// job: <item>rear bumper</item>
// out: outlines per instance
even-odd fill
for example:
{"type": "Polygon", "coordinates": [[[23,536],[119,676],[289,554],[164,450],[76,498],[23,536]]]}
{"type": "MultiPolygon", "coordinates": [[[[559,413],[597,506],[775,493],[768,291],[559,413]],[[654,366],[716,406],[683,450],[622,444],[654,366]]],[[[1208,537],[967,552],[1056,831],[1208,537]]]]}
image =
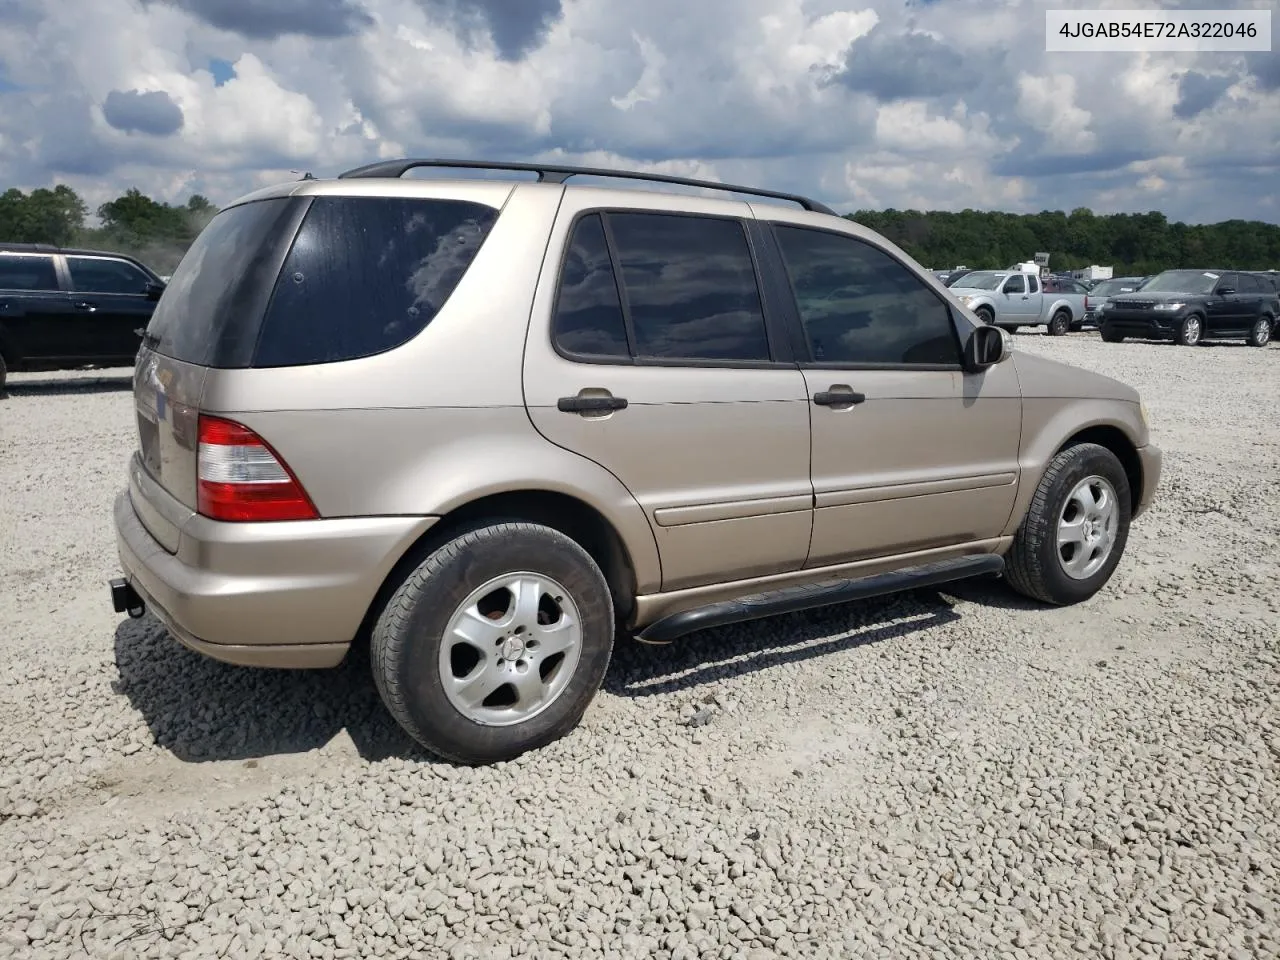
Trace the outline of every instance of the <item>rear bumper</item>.
{"type": "Polygon", "coordinates": [[[219,523],[194,514],[183,526],[176,553],[169,553],[142,525],[127,489],[114,502],[114,522],[120,563],[129,586],[177,640],[195,651],[223,661],[250,666],[300,668],[333,666],[342,660],[382,582],[400,557],[437,519],[428,517],[384,517],[250,524],[219,523]]]}
{"type": "Polygon", "coordinates": [[[1134,518],[1140,515],[1150,507],[1161,478],[1162,470],[1162,450],[1151,443],[1137,450],[1142,472],[1142,490],[1139,503],[1133,514],[1134,518]]]}

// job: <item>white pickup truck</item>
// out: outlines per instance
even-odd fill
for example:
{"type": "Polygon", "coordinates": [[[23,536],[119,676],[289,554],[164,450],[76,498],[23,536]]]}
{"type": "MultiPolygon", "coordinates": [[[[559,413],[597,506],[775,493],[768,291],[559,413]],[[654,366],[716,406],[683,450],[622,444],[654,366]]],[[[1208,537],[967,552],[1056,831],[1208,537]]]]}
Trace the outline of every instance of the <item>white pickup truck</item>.
{"type": "Polygon", "coordinates": [[[1012,331],[1022,326],[1045,326],[1050,335],[1062,335],[1079,326],[1085,315],[1083,290],[1077,293],[1044,290],[1039,277],[1033,272],[1018,270],[978,271],[962,276],[951,289],[952,293],[984,322],[997,325],[1012,331]]]}

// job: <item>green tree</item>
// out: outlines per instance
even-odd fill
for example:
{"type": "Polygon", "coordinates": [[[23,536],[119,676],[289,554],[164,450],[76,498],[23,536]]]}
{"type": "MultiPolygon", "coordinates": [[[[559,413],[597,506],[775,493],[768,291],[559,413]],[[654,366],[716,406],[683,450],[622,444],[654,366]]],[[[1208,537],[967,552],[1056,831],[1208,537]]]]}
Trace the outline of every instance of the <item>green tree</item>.
{"type": "Polygon", "coordinates": [[[40,188],[26,194],[16,188],[7,190],[0,198],[0,241],[66,245],[71,243],[82,228],[87,210],[83,201],[75,191],[61,183],[52,189],[40,188]]]}
{"type": "Polygon", "coordinates": [[[1053,270],[1074,270],[1093,264],[1112,266],[1119,273],[1153,273],[1176,267],[1214,267],[1244,269],[1280,269],[1280,225],[1237,220],[1207,225],[1171,224],[1163,213],[1097,215],[1085,207],[1066,212],[1048,211],[1025,215],[967,209],[959,212],[930,211],[860,210],[846,216],[886,236],[928,267],[950,268],[960,264],[981,268],[1002,268],[1030,258],[1035,252],[1048,251],[1053,270]]]}
{"type": "Polygon", "coordinates": [[[188,210],[158,202],[142,193],[136,188],[131,188],[122,196],[101,205],[98,209],[98,215],[106,231],[137,240],[166,240],[183,238],[189,231],[188,210]]]}

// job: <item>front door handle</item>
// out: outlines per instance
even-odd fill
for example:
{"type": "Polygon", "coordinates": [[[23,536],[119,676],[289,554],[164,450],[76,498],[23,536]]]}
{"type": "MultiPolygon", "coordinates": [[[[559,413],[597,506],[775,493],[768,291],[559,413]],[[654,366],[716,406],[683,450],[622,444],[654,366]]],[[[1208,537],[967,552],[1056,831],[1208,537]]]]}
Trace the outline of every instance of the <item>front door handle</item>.
{"type": "Polygon", "coordinates": [[[812,398],[814,404],[824,406],[844,406],[862,403],[866,400],[865,394],[854,391],[846,384],[833,385],[829,390],[816,392],[812,398]]]}
{"type": "Polygon", "coordinates": [[[94,312],[97,308],[97,304],[81,301],[74,303],[75,308],[78,310],[88,312],[94,312]]]}
{"type": "Polygon", "coordinates": [[[584,414],[591,413],[605,413],[625,409],[628,405],[628,401],[624,398],[616,397],[609,395],[600,396],[580,395],[559,398],[557,405],[558,411],[584,414]]]}

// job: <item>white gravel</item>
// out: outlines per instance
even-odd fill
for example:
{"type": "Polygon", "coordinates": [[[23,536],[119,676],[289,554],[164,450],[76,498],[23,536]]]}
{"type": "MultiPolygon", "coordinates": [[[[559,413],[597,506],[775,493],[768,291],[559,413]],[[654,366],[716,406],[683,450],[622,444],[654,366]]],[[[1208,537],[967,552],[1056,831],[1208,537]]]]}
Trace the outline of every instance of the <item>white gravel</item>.
{"type": "Polygon", "coordinates": [[[1088,605],[1056,611],[1032,607],[992,583],[921,593],[706,633],[677,648],[621,648],[604,691],[573,736],[498,768],[458,769],[420,757],[384,713],[361,663],[312,674],[261,672],[217,664],[183,651],[148,620],[122,622],[110,610],[104,582],[116,572],[109,508],[134,441],[126,379],[67,389],[84,376],[14,375],[10,398],[0,402],[0,632],[0,957],[891,957],[1280,957],[1280,640],[1280,348],[1105,345],[1090,333],[1059,339],[1019,334],[1017,345],[1121,377],[1143,389],[1167,463],[1156,508],[1138,523],[1114,582],[1088,605]]]}

